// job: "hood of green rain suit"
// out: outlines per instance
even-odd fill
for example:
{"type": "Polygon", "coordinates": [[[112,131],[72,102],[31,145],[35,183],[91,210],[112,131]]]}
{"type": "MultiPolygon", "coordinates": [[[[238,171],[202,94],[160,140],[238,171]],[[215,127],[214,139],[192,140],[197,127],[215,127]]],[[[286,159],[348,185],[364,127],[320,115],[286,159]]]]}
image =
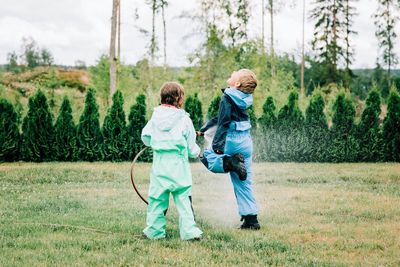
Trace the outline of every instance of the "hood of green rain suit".
{"type": "Polygon", "coordinates": [[[196,137],[194,128],[188,114],[182,109],[163,106],[159,106],[154,109],[152,117],[145,127],[142,132],[142,139],[146,146],[151,146],[154,151],[164,151],[162,152],[171,151],[176,151],[185,156],[193,157],[197,157],[200,152],[199,148],[194,141],[196,137]]]}

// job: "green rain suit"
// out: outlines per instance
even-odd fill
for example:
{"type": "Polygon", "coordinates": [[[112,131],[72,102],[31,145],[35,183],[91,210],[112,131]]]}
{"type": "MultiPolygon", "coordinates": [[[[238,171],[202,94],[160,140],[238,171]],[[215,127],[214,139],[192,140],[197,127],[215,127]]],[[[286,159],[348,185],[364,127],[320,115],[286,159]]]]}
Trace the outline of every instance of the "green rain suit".
{"type": "Polygon", "coordinates": [[[189,162],[189,158],[197,158],[201,150],[196,143],[196,136],[193,124],[187,113],[182,109],[166,106],[159,106],[154,109],[153,115],[150,120],[143,129],[141,137],[145,145],[153,148],[153,163],[150,178],[150,184],[148,197],[147,222],[147,227],[142,231],[146,236],[151,239],[165,238],[166,220],[164,214],[168,208],[170,192],[173,195],[174,202],[179,214],[179,221],[180,235],[181,239],[186,240],[201,237],[202,231],[196,226],[191,201],[192,177],[189,162]]]}

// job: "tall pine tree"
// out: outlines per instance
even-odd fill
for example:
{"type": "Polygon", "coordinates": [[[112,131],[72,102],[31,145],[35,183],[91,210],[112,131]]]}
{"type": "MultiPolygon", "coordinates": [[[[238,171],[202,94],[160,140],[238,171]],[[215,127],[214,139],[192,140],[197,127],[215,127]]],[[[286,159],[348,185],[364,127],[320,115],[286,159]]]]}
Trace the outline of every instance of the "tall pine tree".
{"type": "Polygon", "coordinates": [[[344,0],[314,0],[313,5],[314,7],[311,11],[310,18],[315,21],[314,30],[314,37],[312,43],[313,49],[324,68],[325,83],[335,82],[339,82],[339,75],[338,68],[339,60],[345,56],[345,48],[343,45],[344,38],[346,31],[345,22],[343,21],[345,10],[344,0]]]}
{"type": "Polygon", "coordinates": [[[103,140],[102,135],[100,128],[99,117],[98,105],[96,102],[95,93],[94,89],[90,88],[87,92],[85,102],[85,107],[83,112],[80,118],[79,123],[77,127],[77,159],[83,161],[95,161],[103,159],[102,144],[103,140]]]}
{"type": "Polygon", "coordinates": [[[127,135],[126,120],[124,111],[123,106],[124,100],[121,92],[117,91],[113,96],[112,105],[107,112],[107,114],[105,117],[102,130],[104,141],[103,151],[105,160],[118,161],[123,160],[127,158],[126,154],[128,142],[127,135]]]}
{"type": "Polygon", "coordinates": [[[70,161],[74,160],[76,147],[76,127],[74,123],[72,115],[72,111],[69,99],[66,97],[64,97],[59,113],[58,117],[55,124],[55,131],[54,138],[55,158],[60,161],[70,161]]]}
{"type": "Polygon", "coordinates": [[[46,97],[40,89],[34,96],[30,97],[28,105],[29,109],[27,114],[23,121],[22,128],[22,143],[21,152],[24,160],[37,162],[54,160],[54,135],[53,118],[48,105],[46,97]]]}
{"type": "MultiPolygon", "coordinates": [[[[392,68],[398,63],[398,58],[395,52],[395,40],[397,36],[395,29],[397,23],[399,19],[396,13],[399,9],[400,3],[398,0],[378,0],[378,10],[374,15],[376,30],[375,34],[378,40],[381,51],[380,60],[378,58],[378,62],[382,60],[387,67],[387,74],[388,82],[390,82],[391,72],[392,68]]],[[[382,95],[385,97],[387,95],[382,95]]]]}
{"type": "Polygon", "coordinates": [[[384,157],[386,161],[395,161],[400,162],[400,97],[398,93],[394,90],[392,90],[389,97],[387,114],[384,120],[383,125],[383,139],[384,157]]]}
{"type": "Polygon", "coordinates": [[[13,105],[4,99],[0,99],[0,162],[17,160],[19,156],[20,136],[18,125],[18,116],[14,109],[13,105]]]}
{"type": "Polygon", "coordinates": [[[358,161],[364,161],[375,162],[382,159],[382,146],[380,129],[379,124],[379,116],[381,111],[380,104],[381,106],[380,95],[376,90],[371,90],[366,101],[366,107],[362,113],[361,120],[358,126],[357,137],[359,144],[359,154],[358,161]]]}

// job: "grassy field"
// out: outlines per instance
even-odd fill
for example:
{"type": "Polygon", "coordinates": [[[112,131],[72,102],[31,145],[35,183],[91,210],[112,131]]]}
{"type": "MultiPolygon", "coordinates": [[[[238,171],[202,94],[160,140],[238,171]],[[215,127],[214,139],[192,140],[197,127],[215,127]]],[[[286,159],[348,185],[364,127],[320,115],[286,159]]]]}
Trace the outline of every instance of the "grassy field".
{"type": "MultiPolygon", "coordinates": [[[[293,266],[400,266],[400,164],[254,164],[256,196],[261,209],[262,231],[243,231],[235,229],[240,225],[230,181],[226,175],[210,175],[199,163],[193,164],[194,185],[193,189],[194,207],[199,225],[204,231],[204,238],[198,242],[184,242],[180,240],[177,226],[178,220],[176,210],[171,208],[168,214],[167,239],[159,241],[149,241],[140,236],[145,223],[146,207],[134,193],[129,180],[130,163],[47,163],[42,164],[16,163],[0,165],[0,266],[49,266],[116,265],[151,266],[158,265],[213,266],[220,265],[263,266],[268,265],[293,266]]],[[[150,164],[141,164],[138,173],[138,182],[142,191],[146,192],[150,164]]]]}

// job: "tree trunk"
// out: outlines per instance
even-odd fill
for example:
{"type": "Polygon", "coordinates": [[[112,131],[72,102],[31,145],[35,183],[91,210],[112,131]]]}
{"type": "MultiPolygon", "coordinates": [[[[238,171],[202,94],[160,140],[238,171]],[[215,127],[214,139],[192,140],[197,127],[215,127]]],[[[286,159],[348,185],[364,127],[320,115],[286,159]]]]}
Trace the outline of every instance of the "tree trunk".
{"type": "Polygon", "coordinates": [[[271,66],[271,75],[273,79],[275,76],[275,61],[274,42],[274,0],[269,0],[270,10],[270,19],[271,29],[270,40],[271,66]]]}
{"type": "Polygon", "coordinates": [[[110,73],[110,82],[109,99],[109,103],[111,106],[112,98],[113,95],[116,91],[117,85],[117,68],[116,47],[117,23],[119,0],[113,0],[112,16],[111,21],[111,28],[110,49],[109,53],[110,73]]]}
{"type": "Polygon", "coordinates": [[[166,48],[167,44],[166,37],[166,27],[165,10],[165,4],[163,1],[161,8],[162,6],[162,13],[163,29],[163,33],[164,45],[163,49],[164,55],[164,71],[166,71],[167,65],[167,57],[166,48]]]}
{"type": "Polygon", "coordinates": [[[120,61],[121,42],[120,39],[121,41],[121,34],[120,36],[121,30],[121,0],[118,0],[118,61],[120,61]]]}
{"type": "Polygon", "coordinates": [[[151,45],[150,49],[151,57],[151,65],[154,65],[155,57],[156,44],[155,29],[155,25],[156,9],[156,0],[153,0],[152,5],[152,30],[151,45]]]}
{"type": "Polygon", "coordinates": [[[305,95],[305,86],[304,81],[305,63],[305,0],[303,0],[303,9],[302,28],[302,51],[301,70],[301,94],[305,95]]]}
{"type": "Polygon", "coordinates": [[[264,42],[265,38],[264,20],[265,14],[265,0],[262,0],[262,52],[265,53],[265,46],[264,42]]]}

